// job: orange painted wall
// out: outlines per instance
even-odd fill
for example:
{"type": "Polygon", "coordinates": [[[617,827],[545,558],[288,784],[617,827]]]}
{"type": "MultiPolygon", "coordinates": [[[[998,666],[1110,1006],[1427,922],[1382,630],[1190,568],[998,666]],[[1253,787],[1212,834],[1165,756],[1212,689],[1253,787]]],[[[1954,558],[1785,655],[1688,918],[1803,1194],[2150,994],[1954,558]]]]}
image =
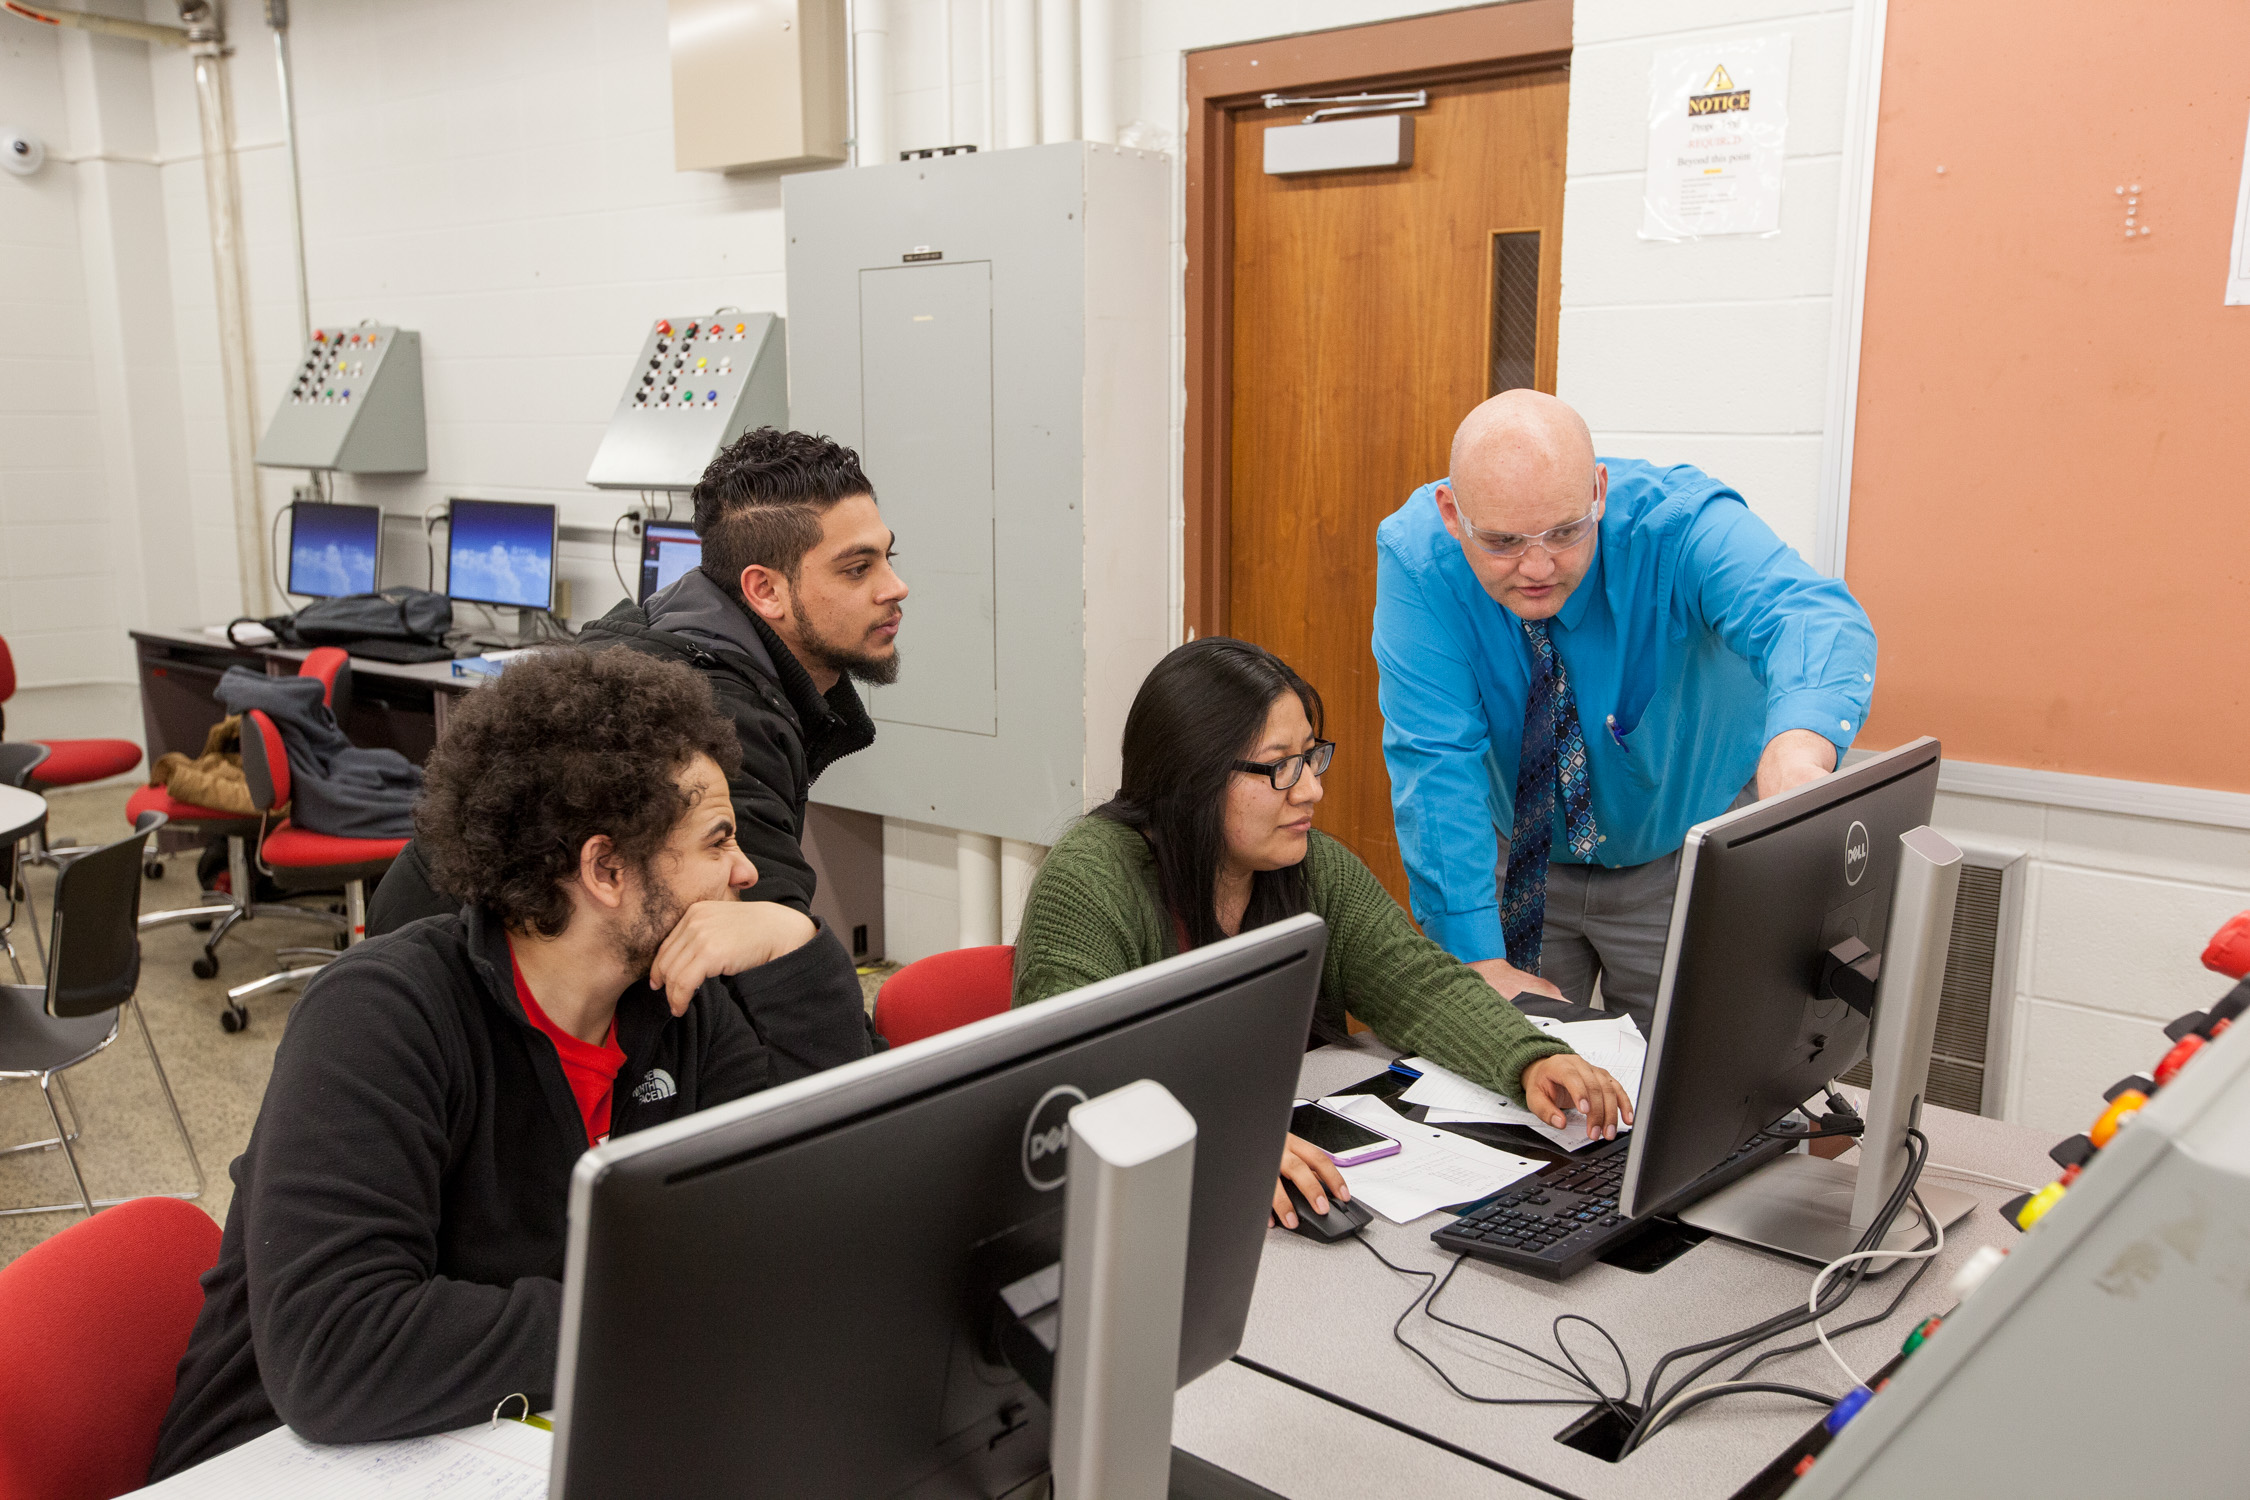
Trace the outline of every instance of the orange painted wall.
{"type": "Polygon", "coordinates": [[[1890,0],[1879,125],[1846,569],[1881,638],[1877,693],[1862,745],[1881,748],[1925,732],[1942,736],[1949,758],[2224,790],[2250,791],[2250,308],[2222,305],[2250,101],[2250,2],[2179,0],[2124,5],[2078,0],[1890,0]],[[2144,236],[2126,237],[2117,185],[2137,184],[2144,236]]]}

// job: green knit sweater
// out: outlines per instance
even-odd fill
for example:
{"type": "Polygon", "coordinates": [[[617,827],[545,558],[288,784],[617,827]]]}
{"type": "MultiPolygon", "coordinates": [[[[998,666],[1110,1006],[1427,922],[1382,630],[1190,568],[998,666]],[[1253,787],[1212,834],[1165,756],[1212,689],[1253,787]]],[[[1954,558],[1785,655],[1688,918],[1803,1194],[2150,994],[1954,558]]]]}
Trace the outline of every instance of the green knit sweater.
{"type": "MultiPolygon", "coordinates": [[[[1540,1057],[1572,1050],[1540,1032],[1476,973],[1422,935],[1356,856],[1326,835],[1311,833],[1306,865],[1312,910],[1330,930],[1315,1015],[1325,1030],[1341,1036],[1347,1010],[1391,1046],[1432,1060],[1520,1103],[1522,1071],[1540,1057]]],[[[1028,895],[1015,949],[1013,1004],[1022,1007],[1172,956],[1178,951],[1177,926],[1161,908],[1154,855],[1139,833],[1107,818],[1088,816],[1073,826],[1051,850],[1028,895]]]]}

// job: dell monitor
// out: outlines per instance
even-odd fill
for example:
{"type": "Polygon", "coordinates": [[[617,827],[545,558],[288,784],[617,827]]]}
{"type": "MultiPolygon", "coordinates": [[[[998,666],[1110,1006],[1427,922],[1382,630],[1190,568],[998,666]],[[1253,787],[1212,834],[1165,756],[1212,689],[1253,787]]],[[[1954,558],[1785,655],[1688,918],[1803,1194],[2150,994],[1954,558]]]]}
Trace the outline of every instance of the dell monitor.
{"type": "Polygon", "coordinates": [[[1306,915],[610,1143],[581,1157],[571,1185],[551,1495],[566,1500],[658,1490],[679,1497],[1002,1497],[1046,1471],[1050,1429],[1046,1404],[1002,1349],[1011,1339],[1001,1293],[1047,1275],[1062,1256],[1069,1108],[1145,1079],[1164,1085],[1196,1125],[1176,1377],[1182,1385],[1233,1355],[1245,1325],[1325,948],[1325,925],[1306,915]]]}
{"type": "MultiPolygon", "coordinates": [[[[1938,740],[1925,738],[1692,828],[1686,837],[1620,1203],[1627,1215],[1675,1199],[1754,1136],[1830,1085],[1869,1053],[1873,984],[1881,968],[1885,999],[1917,977],[1903,968],[1927,954],[1920,932],[1894,931],[1893,899],[1904,866],[1951,849],[1928,829],[1942,754],[1938,740]],[[1832,955],[1854,953],[1853,940],[1880,964],[1863,960],[1856,993],[1832,955]]],[[[1772,1182],[1804,1171],[1805,1157],[1783,1157],[1743,1180],[1772,1182]]],[[[1950,923],[1952,885],[1946,886],[1943,921],[1950,923]]],[[[1922,1037],[1919,1064],[1926,1075],[1929,1040],[1922,1037]]],[[[1840,1190],[1847,1209],[1855,1193],[1848,1179],[1840,1190]]],[[[1938,970],[1944,959],[1943,930],[1936,935],[1938,970]]],[[[1797,1243],[1771,1245],[1798,1254],[1797,1243]]]]}
{"type": "Polygon", "coordinates": [[[319,598],[333,598],[373,593],[376,588],[383,512],[378,506],[298,501],[290,506],[291,528],[287,590],[292,595],[319,598]]]}
{"type": "Polygon", "coordinates": [[[672,522],[650,522],[644,526],[637,602],[644,603],[655,593],[667,587],[700,565],[701,543],[691,524],[672,522]]]}
{"type": "Polygon", "coordinates": [[[552,606],[557,515],[554,505],[454,498],[448,501],[447,595],[461,602],[544,610],[552,606]]]}

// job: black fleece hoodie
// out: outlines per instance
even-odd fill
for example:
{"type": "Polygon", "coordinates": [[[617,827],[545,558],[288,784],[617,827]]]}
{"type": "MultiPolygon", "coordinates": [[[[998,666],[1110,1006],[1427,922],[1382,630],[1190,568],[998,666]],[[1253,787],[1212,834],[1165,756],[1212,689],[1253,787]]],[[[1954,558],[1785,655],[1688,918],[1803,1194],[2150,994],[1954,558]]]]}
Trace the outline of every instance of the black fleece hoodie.
{"type": "MultiPolygon", "coordinates": [[[[551,1403],[557,1359],[569,1176],[586,1146],[583,1122],[552,1043],[527,1020],[514,989],[504,930],[474,910],[423,920],[350,949],[309,983],[288,1024],[249,1145],[231,1167],[235,1195],[150,1471],[153,1482],[285,1424],[313,1442],[354,1442],[437,1433],[485,1419],[501,1398],[522,1391],[535,1410],[551,1403]]],[[[629,1134],[766,1087],[771,1061],[734,1002],[716,983],[706,984],[679,1018],[642,982],[620,998],[615,1035],[625,1055],[612,1103],[612,1135],[629,1134]]],[[[776,990],[838,980],[817,942],[740,977],[776,990]]]]}

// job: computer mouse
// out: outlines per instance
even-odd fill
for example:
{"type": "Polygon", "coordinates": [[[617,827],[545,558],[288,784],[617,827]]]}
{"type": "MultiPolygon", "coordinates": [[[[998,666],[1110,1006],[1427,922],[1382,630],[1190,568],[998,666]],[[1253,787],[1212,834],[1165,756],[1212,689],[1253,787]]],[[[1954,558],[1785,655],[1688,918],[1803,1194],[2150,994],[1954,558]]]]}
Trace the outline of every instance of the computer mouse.
{"type": "Polygon", "coordinates": [[[1344,1202],[1329,1196],[1330,1212],[1325,1216],[1313,1214],[1307,1200],[1295,1184],[1284,1178],[1282,1184],[1299,1221],[1293,1232],[1322,1243],[1333,1243],[1346,1238],[1367,1224],[1373,1217],[1372,1212],[1356,1202],[1344,1202]]]}

